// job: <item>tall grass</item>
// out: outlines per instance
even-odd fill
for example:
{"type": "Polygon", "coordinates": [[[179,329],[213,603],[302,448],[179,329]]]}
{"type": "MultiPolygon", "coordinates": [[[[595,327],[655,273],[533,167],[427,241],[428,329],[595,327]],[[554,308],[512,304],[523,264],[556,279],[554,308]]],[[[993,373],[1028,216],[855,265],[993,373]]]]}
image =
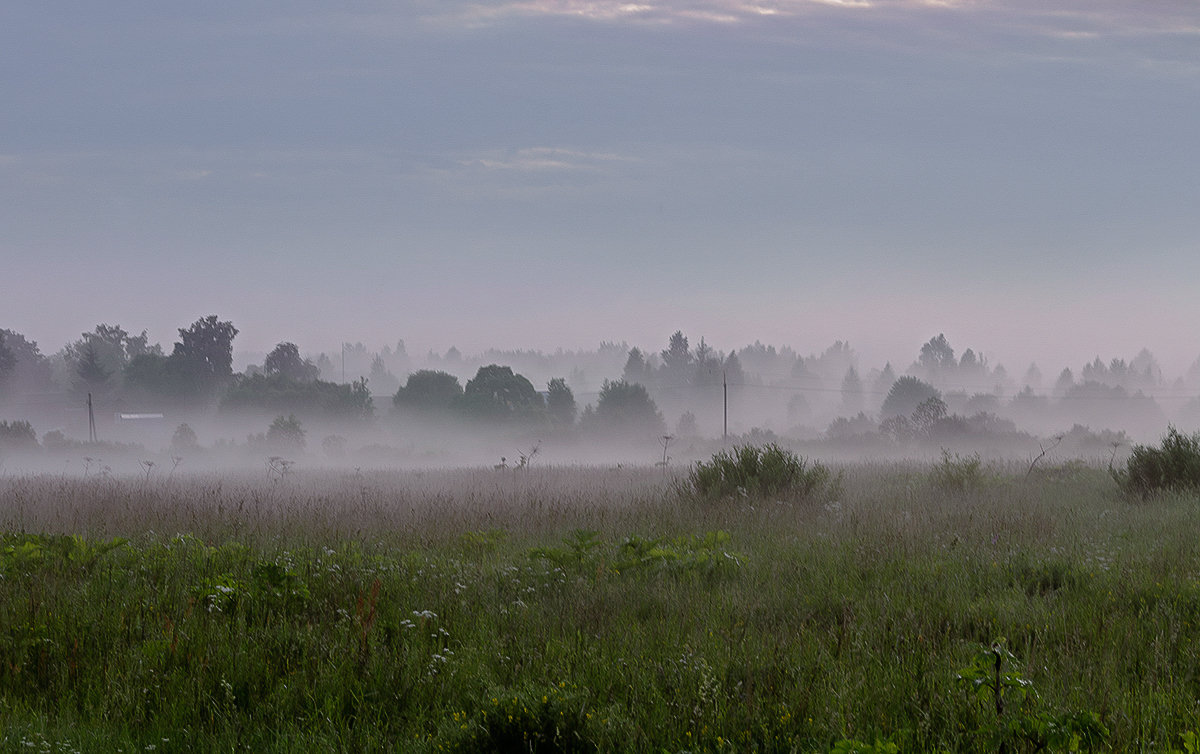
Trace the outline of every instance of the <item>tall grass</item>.
{"type": "Polygon", "coordinates": [[[231,750],[478,751],[827,751],[847,739],[892,741],[903,751],[982,751],[995,712],[963,692],[955,678],[983,646],[1003,637],[1048,712],[1093,711],[1109,730],[1112,751],[1164,751],[1196,728],[1200,675],[1200,505],[1184,494],[1131,506],[1102,469],[1082,468],[1027,480],[1018,472],[960,489],[939,485],[927,465],[847,467],[838,501],[796,507],[765,498],[697,508],[675,494],[676,480],[652,469],[570,469],[348,474],[289,473],[285,478],[0,479],[4,536],[0,544],[0,750],[159,751],[231,750]]]}

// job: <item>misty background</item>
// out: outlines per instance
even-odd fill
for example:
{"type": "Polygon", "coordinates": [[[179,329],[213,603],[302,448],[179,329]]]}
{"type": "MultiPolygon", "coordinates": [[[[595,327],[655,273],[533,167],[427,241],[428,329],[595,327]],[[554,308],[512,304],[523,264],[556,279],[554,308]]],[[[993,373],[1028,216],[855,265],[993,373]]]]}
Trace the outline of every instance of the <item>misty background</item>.
{"type": "Polygon", "coordinates": [[[907,358],[908,347],[955,323],[958,341],[986,344],[996,361],[1080,364],[1100,351],[1132,355],[1148,346],[1173,374],[1188,368],[1196,350],[1180,341],[1198,319],[1197,198],[1198,15],[1193,4],[982,2],[659,2],[639,4],[558,0],[487,4],[410,2],[215,4],[177,9],[157,3],[6,3],[0,13],[0,249],[8,285],[0,309],[6,326],[58,345],[93,321],[145,322],[156,340],[169,340],[179,320],[212,310],[249,327],[240,346],[265,353],[302,323],[314,350],[334,350],[347,339],[386,344],[393,329],[409,333],[409,351],[587,348],[607,339],[652,344],[684,324],[715,342],[829,343],[846,338],[873,363],[907,358]]]}
{"type": "MultiPolygon", "coordinates": [[[[850,434],[903,444],[912,427],[882,433],[888,377],[912,376],[936,388],[950,418],[989,414],[1045,439],[1080,425],[1152,441],[1173,420],[1188,428],[1200,316],[1197,199],[1200,9],[1185,3],[874,0],[666,0],[642,3],[566,0],[474,2],[216,3],[181,8],[137,0],[111,5],[12,2],[0,9],[0,263],[0,323],[21,359],[22,388],[5,387],[3,421],[29,421],[41,448],[48,432],[80,438],[79,347],[101,322],[124,328],[123,363],[100,354],[92,378],[108,373],[103,414],[163,412],[165,429],[127,439],[158,451],[185,422],[203,445],[247,442],[292,406],[253,378],[279,344],[290,343],[319,370],[321,405],[372,400],[370,444],[419,456],[423,442],[444,454],[451,441],[412,440],[389,425],[395,394],[416,371],[447,372],[463,389],[492,363],[521,377],[547,402],[551,378],[572,390],[580,433],[608,381],[622,380],[633,347],[648,364],[640,379],[669,433],[690,412],[702,439],[719,436],[722,403],[711,363],[737,355],[745,381],[730,391],[730,432],[772,431],[804,442],[850,434]],[[134,374],[146,401],[128,391],[126,369],[139,357],[172,359],[179,331],[213,312],[240,331],[211,385],[187,354],[134,374]],[[679,329],[700,368],[675,370],[662,356],[679,329]],[[939,332],[948,337],[937,368],[910,369],[939,332]],[[864,397],[842,402],[851,366],[864,397]]],[[[311,454],[341,429],[300,414],[311,454]]],[[[465,458],[513,457],[513,442],[483,442],[465,458]]],[[[544,432],[529,428],[519,445],[528,451],[544,432]]]]}
{"type": "Polygon", "coordinates": [[[1053,449],[1059,456],[1109,462],[1137,442],[1156,441],[1170,423],[1187,433],[1200,427],[1200,358],[1184,374],[1166,374],[1150,350],[1063,367],[1028,363],[1012,371],[972,346],[957,347],[943,332],[915,345],[907,362],[870,364],[845,340],[808,353],[759,341],[725,350],[676,330],[656,347],[607,342],[588,350],[459,351],[409,353],[404,341],[375,348],[349,341],[335,352],[309,352],[286,340],[264,354],[234,351],[241,330],[232,322],[210,314],[178,329],[178,340],[162,345],[119,325],[101,324],[48,355],[26,334],[0,328],[0,462],[15,468],[118,458],[130,469],[161,467],[263,464],[280,474],[295,464],[432,466],[458,464],[518,467],[535,463],[688,463],[731,444],[776,442],[828,458],[877,460],[928,457],[947,450],[1020,460],[1053,449]]]}

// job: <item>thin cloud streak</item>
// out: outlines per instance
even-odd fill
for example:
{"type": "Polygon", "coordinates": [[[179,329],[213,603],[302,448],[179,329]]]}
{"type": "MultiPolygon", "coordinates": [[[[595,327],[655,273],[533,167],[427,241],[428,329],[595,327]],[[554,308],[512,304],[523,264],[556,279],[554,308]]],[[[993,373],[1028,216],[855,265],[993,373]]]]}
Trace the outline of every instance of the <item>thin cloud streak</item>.
{"type": "Polygon", "coordinates": [[[459,159],[456,163],[467,168],[482,167],[491,170],[526,172],[560,171],[567,172],[602,173],[607,172],[607,164],[638,161],[633,158],[610,153],[591,153],[570,149],[551,147],[533,147],[507,151],[503,153],[494,153],[459,159]]]}
{"type": "Polygon", "coordinates": [[[684,22],[731,24],[766,18],[786,19],[831,10],[894,15],[954,11],[968,19],[998,22],[1027,33],[1062,38],[1094,38],[1103,36],[1200,35],[1200,22],[1193,6],[1158,4],[1149,10],[1145,4],[1081,1],[1049,4],[1016,0],[775,0],[771,2],[745,2],[741,0],[663,0],[653,3],[631,3],[612,0],[523,0],[494,4],[462,3],[456,8],[443,4],[436,10],[423,17],[471,26],[485,26],[515,18],[562,17],[609,23],[666,24],[684,22]]]}

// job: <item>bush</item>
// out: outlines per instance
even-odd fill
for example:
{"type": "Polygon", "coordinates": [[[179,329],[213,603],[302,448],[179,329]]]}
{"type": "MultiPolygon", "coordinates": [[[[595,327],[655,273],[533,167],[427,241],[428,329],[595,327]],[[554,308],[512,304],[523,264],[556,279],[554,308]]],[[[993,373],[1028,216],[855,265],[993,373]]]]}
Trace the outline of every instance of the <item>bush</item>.
{"type": "Polygon", "coordinates": [[[447,727],[448,750],[462,753],[510,751],[519,752],[597,752],[598,748],[591,738],[585,701],[557,687],[550,686],[543,694],[532,688],[495,690],[490,696],[490,702],[483,702],[473,715],[454,714],[447,727]]]}
{"type": "Polygon", "coordinates": [[[683,485],[684,492],[695,498],[714,499],[738,495],[753,497],[782,497],[801,499],[832,491],[837,485],[827,467],[815,462],[811,463],[774,443],[761,446],[747,445],[721,451],[714,455],[710,462],[698,462],[690,472],[683,485]]]}
{"type": "Polygon", "coordinates": [[[953,454],[943,448],[941,460],[933,465],[931,472],[931,479],[935,486],[941,489],[949,491],[963,491],[980,486],[985,479],[981,457],[978,453],[967,456],[961,456],[957,453],[953,454]]]}
{"type": "Polygon", "coordinates": [[[194,430],[186,423],[181,423],[176,429],[172,437],[170,447],[172,453],[179,454],[193,452],[199,449],[198,437],[194,430]]]}
{"type": "Polygon", "coordinates": [[[52,430],[45,433],[42,439],[43,446],[48,450],[53,450],[57,451],[62,450],[76,449],[82,447],[83,443],[68,437],[60,430],[52,430]]]}
{"type": "Polygon", "coordinates": [[[1121,489],[1127,494],[1144,498],[1155,492],[1165,491],[1200,490],[1200,432],[1190,436],[1181,433],[1170,425],[1159,448],[1140,445],[1135,445],[1123,471],[1110,467],[1110,472],[1121,489]]]}
{"type": "Polygon", "coordinates": [[[298,419],[289,413],[288,417],[278,416],[271,424],[266,434],[266,441],[276,448],[283,450],[289,450],[298,451],[303,450],[306,444],[305,437],[306,433],[298,419]]]}

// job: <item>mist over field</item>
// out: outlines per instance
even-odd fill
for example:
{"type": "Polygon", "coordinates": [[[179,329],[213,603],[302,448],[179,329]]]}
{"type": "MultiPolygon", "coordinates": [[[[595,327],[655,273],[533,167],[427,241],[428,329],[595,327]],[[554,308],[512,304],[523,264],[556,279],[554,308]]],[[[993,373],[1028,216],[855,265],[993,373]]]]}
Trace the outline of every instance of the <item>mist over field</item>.
{"type": "Polygon", "coordinates": [[[1105,462],[1175,426],[1192,431],[1200,413],[1197,201],[1200,16],[1187,4],[981,2],[656,0],[648,3],[538,1],[259,6],[223,2],[178,10],[147,2],[64,12],[12,3],[0,10],[0,218],[2,463],[92,473],[94,467],[135,474],[229,464],[267,467],[271,457],[299,465],[688,464],[728,444],[778,442],[816,456],[848,459],[935,456],[943,450],[1025,459],[1047,450],[1105,462]]]}
{"type": "Polygon", "coordinates": [[[8,3],[0,15],[0,752],[511,752],[1200,752],[1200,295],[1200,3],[1190,0],[407,0],[8,3]]]}
{"type": "Polygon", "coordinates": [[[301,468],[413,468],[455,466],[515,468],[537,465],[633,465],[686,466],[727,446],[776,443],[812,457],[835,461],[931,458],[945,451],[1020,462],[1042,454],[1105,463],[1125,457],[1136,443],[1156,442],[1171,424],[1187,434],[1200,426],[1200,360],[1182,374],[1165,373],[1150,350],[1073,365],[1027,363],[1011,369],[986,357],[986,344],[956,345],[942,332],[911,346],[911,357],[903,362],[869,363],[842,340],[811,352],[757,341],[725,350],[676,330],[655,347],[607,342],[591,350],[507,351],[409,353],[403,340],[376,348],[348,342],[337,352],[307,352],[286,340],[266,354],[234,356],[241,328],[212,314],[179,329],[179,340],[166,345],[104,323],[47,355],[30,335],[0,329],[0,460],[8,470],[159,475],[204,470],[257,467],[270,476],[301,468]]]}

